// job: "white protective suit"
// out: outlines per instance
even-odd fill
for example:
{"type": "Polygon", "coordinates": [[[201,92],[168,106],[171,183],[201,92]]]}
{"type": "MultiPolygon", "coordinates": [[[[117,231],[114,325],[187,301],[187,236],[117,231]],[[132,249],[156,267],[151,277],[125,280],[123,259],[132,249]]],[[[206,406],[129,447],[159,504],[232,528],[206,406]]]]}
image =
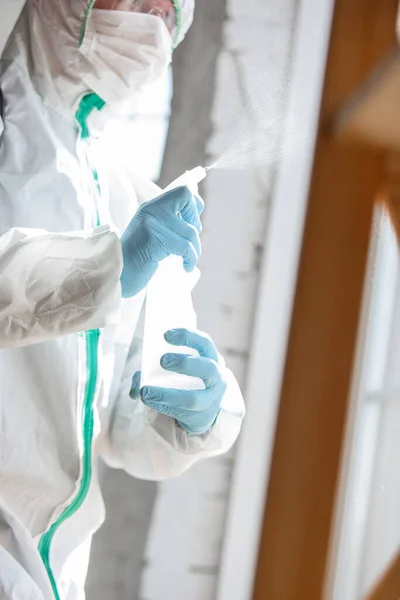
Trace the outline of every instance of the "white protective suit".
{"type": "MultiPolygon", "coordinates": [[[[119,237],[136,211],[139,202],[155,195],[154,186],[135,178],[112,162],[112,156],[105,156],[100,141],[89,135],[111,110],[95,96],[89,96],[81,75],[89,66],[80,52],[79,35],[91,33],[90,0],[28,0],[0,62],[0,86],[4,99],[4,135],[0,149],[0,571],[0,598],[18,600],[82,599],[92,534],[104,520],[104,508],[96,472],[96,458],[101,455],[111,467],[122,468],[135,477],[158,480],[178,475],[199,460],[228,451],[239,434],[244,404],[232,374],[217,423],[206,435],[190,436],[171,419],[144,407],[141,402],[129,399],[130,379],[141,364],[141,329],[144,294],[122,302],[119,277],[123,265],[119,237]]],[[[182,0],[184,30],[190,23],[193,11],[192,0],[182,0]]]]}

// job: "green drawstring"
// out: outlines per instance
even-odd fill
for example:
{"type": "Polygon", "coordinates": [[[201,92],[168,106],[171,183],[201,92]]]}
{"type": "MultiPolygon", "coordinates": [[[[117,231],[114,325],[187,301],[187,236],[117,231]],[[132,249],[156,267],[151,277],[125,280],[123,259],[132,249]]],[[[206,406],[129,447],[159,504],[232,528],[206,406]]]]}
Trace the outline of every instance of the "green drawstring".
{"type": "Polygon", "coordinates": [[[78,123],[81,129],[81,139],[88,139],[90,136],[87,121],[89,116],[94,109],[100,110],[104,107],[105,103],[99,96],[94,93],[88,93],[82,100],[77,111],[75,116],[78,123]]]}
{"type": "Polygon", "coordinates": [[[79,47],[81,46],[85,35],[88,20],[91,12],[95,4],[96,0],[90,0],[89,4],[85,12],[85,13],[81,26],[79,36],[79,47]]]}
{"type": "Polygon", "coordinates": [[[182,24],[182,15],[181,4],[181,0],[172,0],[174,7],[176,11],[177,21],[177,28],[175,37],[173,45],[173,50],[177,47],[181,32],[182,24]]]}

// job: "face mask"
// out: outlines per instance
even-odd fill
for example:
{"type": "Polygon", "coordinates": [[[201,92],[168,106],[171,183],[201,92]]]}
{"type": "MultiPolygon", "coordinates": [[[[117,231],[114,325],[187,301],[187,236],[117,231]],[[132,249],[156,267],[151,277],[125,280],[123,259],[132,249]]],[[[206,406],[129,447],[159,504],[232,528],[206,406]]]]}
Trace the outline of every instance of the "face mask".
{"type": "Polygon", "coordinates": [[[172,39],[163,20],[156,16],[140,13],[120,11],[113,11],[93,9],[80,50],[87,62],[83,67],[83,78],[88,87],[110,105],[131,99],[146,86],[160,79],[164,76],[172,58],[172,39]]]}
{"type": "Polygon", "coordinates": [[[94,7],[101,9],[125,11],[138,12],[145,13],[157,16],[163,20],[172,36],[174,38],[176,37],[178,26],[178,11],[181,8],[176,8],[173,0],[97,0],[94,7]]]}

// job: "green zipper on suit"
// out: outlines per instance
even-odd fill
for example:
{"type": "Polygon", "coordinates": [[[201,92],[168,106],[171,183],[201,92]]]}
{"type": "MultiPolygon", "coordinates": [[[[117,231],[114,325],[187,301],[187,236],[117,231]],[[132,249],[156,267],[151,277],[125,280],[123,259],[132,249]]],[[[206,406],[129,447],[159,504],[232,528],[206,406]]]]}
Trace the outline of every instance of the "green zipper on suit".
{"type": "MultiPolygon", "coordinates": [[[[69,506],[64,510],[60,516],[41,537],[39,544],[39,551],[50,581],[54,595],[56,600],[61,600],[58,590],[56,580],[50,564],[50,552],[53,539],[62,524],[70,518],[80,509],[86,498],[89,490],[92,477],[92,450],[94,426],[94,405],[98,376],[98,352],[100,331],[98,329],[84,332],[86,356],[86,380],[82,410],[82,424],[83,454],[81,472],[81,478],[79,490],[69,506]]],[[[86,120],[94,109],[101,110],[105,103],[95,94],[89,94],[82,99],[76,117],[81,130],[80,136],[82,140],[89,139],[89,132],[86,120]]],[[[92,169],[93,183],[100,192],[97,172],[92,169]]],[[[96,224],[100,226],[100,219],[97,210],[96,224]]]]}
{"type": "Polygon", "coordinates": [[[72,502],[63,512],[60,517],[56,520],[42,537],[39,544],[39,551],[50,581],[56,600],[60,600],[60,596],[58,591],[56,581],[50,563],[50,551],[52,541],[56,533],[62,524],[76,513],[82,505],[87,496],[92,478],[92,447],[94,423],[94,401],[98,376],[98,347],[100,334],[99,330],[93,330],[85,333],[86,351],[86,366],[87,376],[84,396],[82,426],[83,446],[82,476],[80,486],[77,494],[72,502]]]}

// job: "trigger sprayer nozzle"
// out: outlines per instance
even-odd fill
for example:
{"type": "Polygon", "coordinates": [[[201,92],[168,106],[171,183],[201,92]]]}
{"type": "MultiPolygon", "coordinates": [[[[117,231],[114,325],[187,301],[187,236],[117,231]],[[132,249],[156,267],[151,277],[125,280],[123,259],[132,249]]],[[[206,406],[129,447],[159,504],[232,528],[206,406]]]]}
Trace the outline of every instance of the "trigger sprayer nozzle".
{"type": "Polygon", "coordinates": [[[197,193],[198,189],[198,185],[207,175],[206,171],[203,167],[199,166],[186,172],[175,180],[167,187],[163,190],[166,192],[176,188],[180,186],[186,186],[191,189],[192,193],[197,193]]]}
{"type": "Polygon", "coordinates": [[[207,173],[206,169],[201,166],[198,166],[188,171],[187,174],[196,184],[198,184],[206,178],[207,174],[207,173]]]}

